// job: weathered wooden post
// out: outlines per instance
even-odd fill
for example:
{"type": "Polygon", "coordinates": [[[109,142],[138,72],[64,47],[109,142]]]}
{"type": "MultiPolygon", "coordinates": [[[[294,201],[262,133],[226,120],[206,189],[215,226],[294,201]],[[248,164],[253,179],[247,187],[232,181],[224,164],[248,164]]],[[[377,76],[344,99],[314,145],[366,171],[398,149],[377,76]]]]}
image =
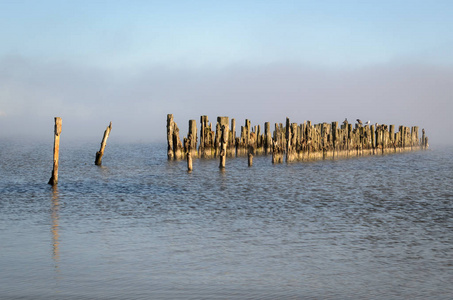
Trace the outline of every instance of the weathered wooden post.
{"type": "Polygon", "coordinates": [[[197,154],[197,146],[196,148],[197,142],[197,133],[196,120],[189,120],[188,135],[188,140],[189,140],[187,149],[186,150],[190,149],[191,150],[186,152],[190,152],[192,156],[196,156],[197,154]]]}
{"type": "Polygon", "coordinates": [[[201,116],[200,119],[200,138],[198,152],[200,153],[198,153],[200,157],[204,157],[204,153],[205,139],[206,134],[205,132],[207,124],[208,118],[207,116],[201,116]]]}
{"type": "Polygon", "coordinates": [[[179,134],[179,129],[176,122],[173,122],[173,129],[174,127],[173,134],[173,146],[174,158],[177,159],[183,159],[184,157],[183,147],[179,134]]]}
{"type": "Polygon", "coordinates": [[[111,121],[109,125],[105,130],[101,144],[100,150],[97,153],[96,151],[95,165],[96,165],[100,166],[102,163],[102,157],[104,153],[107,141],[108,138],[112,127],[112,123],[111,121]]]}
{"type": "Polygon", "coordinates": [[[273,164],[282,163],[283,159],[283,150],[279,145],[278,141],[274,141],[273,139],[272,157],[272,162],[273,164]]]}
{"type": "Polygon", "coordinates": [[[264,126],[265,128],[264,146],[265,151],[264,152],[266,155],[270,153],[272,148],[272,137],[270,131],[270,124],[269,122],[265,122],[264,126]]]}
{"type": "Polygon", "coordinates": [[[218,120],[218,124],[224,124],[221,126],[220,145],[220,163],[219,168],[225,168],[226,158],[226,153],[228,141],[228,135],[229,131],[228,124],[228,117],[223,117],[226,118],[226,124],[218,120]]]}
{"type": "Polygon", "coordinates": [[[167,155],[169,160],[174,159],[182,159],[184,156],[183,148],[179,135],[179,129],[177,125],[174,121],[173,118],[173,114],[168,114],[167,117],[167,155]]]}
{"type": "Polygon", "coordinates": [[[221,149],[220,147],[221,143],[220,139],[221,139],[222,130],[221,126],[219,122],[217,122],[216,125],[215,133],[214,146],[214,155],[215,157],[219,156],[221,149]]]}
{"type": "Polygon", "coordinates": [[[167,114],[167,156],[169,160],[173,159],[174,158],[173,139],[173,133],[174,129],[173,124],[173,114],[167,114]]]}
{"type": "Polygon", "coordinates": [[[390,145],[392,148],[393,152],[394,152],[398,151],[396,150],[395,131],[395,125],[391,124],[393,125],[389,125],[389,133],[390,145]]]}
{"type": "Polygon", "coordinates": [[[286,149],[286,162],[290,162],[291,160],[291,127],[290,120],[287,116],[286,118],[285,135],[286,141],[285,145],[286,149]]]}
{"type": "Polygon", "coordinates": [[[187,140],[187,155],[186,153],[187,162],[188,172],[190,172],[193,170],[192,155],[192,149],[195,148],[196,150],[196,147],[192,147],[193,141],[193,139],[192,134],[189,134],[187,140]]]}
{"type": "Polygon", "coordinates": [[[422,150],[426,150],[428,146],[428,137],[425,136],[425,131],[423,127],[422,131],[422,135],[420,143],[420,147],[422,150]]]}
{"type": "Polygon", "coordinates": [[[256,139],[256,133],[252,132],[250,134],[248,149],[248,165],[251,166],[253,165],[253,155],[255,155],[256,149],[256,144],[257,146],[256,139]]]}
{"type": "Polygon", "coordinates": [[[335,159],[337,155],[336,153],[338,150],[338,122],[336,121],[332,122],[331,121],[331,126],[332,144],[332,157],[335,159]]]}
{"type": "Polygon", "coordinates": [[[237,156],[236,149],[236,144],[235,146],[236,138],[236,122],[234,118],[232,119],[231,120],[231,126],[229,135],[228,148],[227,146],[228,150],[230,156],[237,156]]]}
{"type": "Polygon", "coordinates": [[[429,146],[428,142],[428,138],[429,137],[425,136],[425,131],[423,127],[422,132],[422,138],[421,143],[420,143],[423,150],[427,150],[429,146]]]}
{"type": "Polygon", "coordinates": [[[53,160],[53,168],[52,175],[48,183],[49,184],[53,186],[57,185],[58,181],[58,177],[59,155],[59,146],[60,136],[62,128],[62,119],[59,117],[55,117],[54,136],[53,160]]]}
{"type": "Polygon", "coordinates": [[[413,126],[411,129],[411,142],[412,150],[416,149],[414,148],[418,146],[419,146],[419,139],[418,135],[419,127],[417,126],[413,126]]]}

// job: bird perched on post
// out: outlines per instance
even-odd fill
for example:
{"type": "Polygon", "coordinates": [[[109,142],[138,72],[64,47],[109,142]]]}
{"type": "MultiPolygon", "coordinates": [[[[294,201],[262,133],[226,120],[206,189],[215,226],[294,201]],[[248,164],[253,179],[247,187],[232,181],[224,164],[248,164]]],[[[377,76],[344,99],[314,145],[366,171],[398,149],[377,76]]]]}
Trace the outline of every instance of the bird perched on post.
{"type": "Polygon", "coordinates": [[[366,126],[370,125],[370,120],[369,120],[365,123],[365,127],[366,126]]]}
{"type": "Polygon", "coordinates": [[[344,121],[343,120],[343,124],[349,123],[348,122],[347,118],[346,117],[344,121]]]}
{"type": "Polygon", "coordinates": [[[362,121],[359,119],[356,120],[359,125],[362,125],[362,121]]]}

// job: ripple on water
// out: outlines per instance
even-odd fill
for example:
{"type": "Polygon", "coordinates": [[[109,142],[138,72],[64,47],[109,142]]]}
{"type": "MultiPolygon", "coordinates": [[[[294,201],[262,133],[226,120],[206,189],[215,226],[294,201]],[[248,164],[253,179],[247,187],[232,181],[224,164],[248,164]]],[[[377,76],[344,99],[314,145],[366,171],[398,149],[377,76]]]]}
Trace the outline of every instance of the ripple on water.
{"type": "Polygon", "coordinates": [[[95,144],[65,147],[60,159],[60,182],[55,190],[49,186],[49,147],[41,145],[2,144],[0,156],[0,230],[2,234],[2,253],[0,267],[4,275],[0,285],[9,287],[0,292],[0,297],[15,298],[77,299],[90,298],[109,299],[188,298],[238,298],[257,299],[294,298],[368,298],[377,299],[400,298],[445,298],[452,293],[453,210],[452,149],[332,161],[272,165],[269,157],[255,157],[253,167],[248,168],[246,158],[228,159],[226,170],[219,170],[217,160],[194,160],[194,172],[187,174],[185,161],[166,161],[165,146],[109,144],[102,167],[93,166],[94,155],[99,145],[95,144]]]}

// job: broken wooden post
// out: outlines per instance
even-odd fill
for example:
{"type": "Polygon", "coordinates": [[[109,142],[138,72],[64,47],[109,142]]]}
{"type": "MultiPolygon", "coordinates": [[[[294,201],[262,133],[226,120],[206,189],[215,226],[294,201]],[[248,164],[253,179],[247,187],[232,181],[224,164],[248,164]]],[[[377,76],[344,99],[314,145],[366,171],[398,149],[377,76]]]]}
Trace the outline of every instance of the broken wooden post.
{"type": "Polygon", "coordinates": [[[97,153],[96,151],[95,165],[96,165],[100,166],[102,163],[102,157],[104,153],[107,141],[108,138],[112,127],[112,123],[111,121],[109,125],[105,130],[101,144],[100,150],[97,153]]]}
{"type": "Polygon", "coordinates": [[[272,157],[272,164],[282,163],[283,159],[283,150],[281,146],[280,148],[278,141],[274,141],[273,139],[272,157]]]}
{"type": "Polygon", "coordinates": [[[174,121],[173,118],[173,114],[168,114],[167,117],[167,155],[169,160],[174,159],[182,159],[184,156],[183,148],[179,135],[179,129],[177,125],[174,121]]]}
{"type": "Polygon", "coordinates": [[[53,160],[53,168],[52,175],[48,183],[49,184],[53,186],[57,185],[58,181],[58,177],[59,155],[59,145],[60,137],[62,126],[62,119],[59,117],[55,117],[54,136],[53,160]]]}
{"type": "Polygon", "coordinates": [[[182,159],[184,158],[184,154],[183,147],[179,134],[179,129],[176,123],[177,122],[173,122],[173,126],[172,124],[173,130],[172,137],[173,141],[172,143],[173,147],[174,159],[182,159]]]}
{"type": "Polygon", "coordinates": [[[428,137],[425,136],[425,131],[423,127],[422,131],[422,135],[420,143],[420,148],[423,150],[427,150],[428,146],[428,137]]]}

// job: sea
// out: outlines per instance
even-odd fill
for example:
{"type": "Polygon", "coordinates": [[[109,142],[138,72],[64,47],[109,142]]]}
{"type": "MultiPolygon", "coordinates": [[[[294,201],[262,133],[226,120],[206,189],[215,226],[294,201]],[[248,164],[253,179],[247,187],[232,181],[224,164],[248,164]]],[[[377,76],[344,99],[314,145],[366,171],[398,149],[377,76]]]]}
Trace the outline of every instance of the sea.
{"type": "Polygon", "coordinates": [[[227,158],[225,169],[219,169],[219,159],[194,159],[192,172],[188,172],[186,161],[167,161],[166,143],[108,143],[101,166],[93,165],[99,142],[60,142],[59,183],[56,187],[48,186],[53,164],[53,143],[7,140],[0,140],[0,299],[297,299],[453,299],[453,146],[432,147],[426,151],[321,161],[272,164],[271,156],[255,156],[250,168],[246,157],[227,158]]]}

